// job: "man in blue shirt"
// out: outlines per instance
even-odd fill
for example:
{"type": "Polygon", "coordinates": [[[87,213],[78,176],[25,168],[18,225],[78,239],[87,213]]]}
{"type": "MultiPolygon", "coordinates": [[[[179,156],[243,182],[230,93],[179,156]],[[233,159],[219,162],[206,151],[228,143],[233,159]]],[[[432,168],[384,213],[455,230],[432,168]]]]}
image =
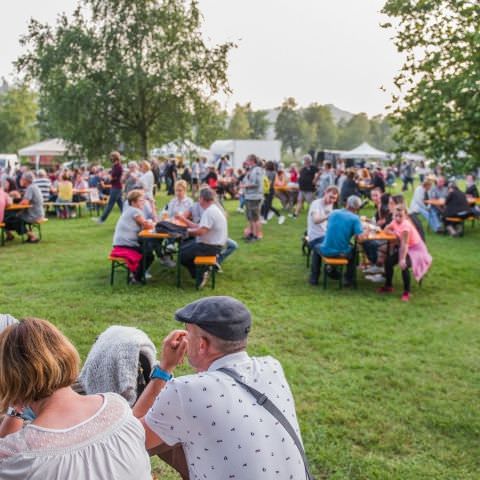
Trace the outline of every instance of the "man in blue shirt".
{"type": "Polygon", "coordinates": [[[358,196],[353,195],[348,197],[345,209],[335,211],[330,214],[326,233],[325,237],[320,247],[321,254],[326,257],[343,257],[348,258],[349,262],[347,268],[345,285],[348,286],[352,284],[355,270],[355,257],[353,248],[349,241],[354,237],[360,237],[363,233],[363,229],[359,218],[357,214],[361,206],[362,202],[358,196]]]}

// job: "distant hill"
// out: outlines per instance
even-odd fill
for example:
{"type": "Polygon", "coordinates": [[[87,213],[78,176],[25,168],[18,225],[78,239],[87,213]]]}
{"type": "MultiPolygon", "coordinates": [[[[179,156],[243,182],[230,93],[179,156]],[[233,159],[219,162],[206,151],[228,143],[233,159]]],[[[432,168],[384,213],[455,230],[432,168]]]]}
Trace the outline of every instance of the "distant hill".
{"type": "MultiPolygon", "coordinates": [[[[275,126],[276,120],[280,111],[280,107],[273,109],[266,110],[268,113],[267,117],[270,123],[270,127],[268,128],[265,140],[275,140],[275,126]]],[[[337,124],[341,120],[349,121],[354,115],[353,113],[340,109],[333,104],[329,104],[325,105],[330,109],[334,120],[337,124]]]]}

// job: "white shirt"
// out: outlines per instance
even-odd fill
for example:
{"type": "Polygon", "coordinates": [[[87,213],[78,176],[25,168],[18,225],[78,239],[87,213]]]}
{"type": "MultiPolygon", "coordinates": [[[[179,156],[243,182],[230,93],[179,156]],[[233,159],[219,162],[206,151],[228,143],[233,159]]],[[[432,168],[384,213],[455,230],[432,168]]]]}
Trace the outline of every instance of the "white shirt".
{"type": "Polygon", "coordinates": [[[227,242],[228,235],[227,222],[225,216],[218,206],[214,204],[212,204],[203,212],[200,220],[199,227],[206,227],[209,229],[207,233],[197,237],[197,242],[213,245],[222,246],[227,242]]]}
{"type": "Polygon", "coordinates": [[[153,195],[154,177],[153,172],[150,170],[141,175],[141,176],[139,180],[142,185],[145,192],[145,198],[149,199],[153,199],[153,195]]]}
{"type": "Polygon", "coordinates": [[[179,200],[176,196],[168,204],[167,208],[169,217],[172,218],[177,214],[186,214],[187,212],[191,212],[192,207],[194,202],[191,198],[187,197],[183,198],[183,200],[179,200]]]}
{"type": "Polygon", "coordinates": [[[333,204],[329,205],[325,205],[322,197],[313,201],[309,209],[307,223],[307,234],[310,242],[320,237],[324,237],[326,233],[327,225],[327,220],[324,221],[318,224],[314,223],[313,217],[315,213],[319,213],[321,217],[328,216],[333,210],[333,204]]]}
{"type": "Polygon", "coordinates": [[[88,479],[151,480],[151,470],[150,461],[145,449],[145,431],[139,420],[134,417],[130,408],[126,401],[115,393],[105,393],[102,407],[89,419],[71,428],[59,430],[39,427],[32,424],[26,426],[19,431],[0,439],[0,479],[8,480],[88,479]]]}
{"type": "Polygon", "coordinates": [[[410,206],[409,213],[418,213],[423,210],[425,210],[426,206],[424,202],[425,196],[425,190],[423,186],[419,185],[415,190],[412,198],[410,206]]]}
{"type": "Polygon", "coordinates": [[[242,376],[242,381],[265,393],[283,413],[300,438],[293,397],[279,362],[271,357],[249,357],[245,351],[222,357],[211,364],[207,372],[179,377],[168,382],[155,401],[145,420],[150,429],[169,445],[181,443],[184,449],[191,479],[199,479],[272,480],[305,479],[305,470],[302,458],[291,437],[265,408],[257,404],[252,395],[228,376],[215,370],[222,367],[230,367],[242,376]]]}

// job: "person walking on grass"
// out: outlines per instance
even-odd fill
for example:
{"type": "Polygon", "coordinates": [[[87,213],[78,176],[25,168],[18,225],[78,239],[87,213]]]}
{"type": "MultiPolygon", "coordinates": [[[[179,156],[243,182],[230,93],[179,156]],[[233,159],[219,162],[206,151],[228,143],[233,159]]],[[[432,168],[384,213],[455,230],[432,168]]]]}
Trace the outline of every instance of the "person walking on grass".
{"type": "Polygon", "coordinates": [[[105,223],[116,202],[121,212],[123,208],[122,195],[122,181],[123,169],[121,163],[121,156],[119,152],[115,151],[110,154],[110,159],[113,164],[111,171],[111,186],[109,198],[107,205],[101,217],[93,220],[100,224],[105,223]]]}
{"type": "Polygon", "coordinates": [[[248,225],[246,231],[245,240],[251,242],[256,241],[262,238],[261,224],[260,219],[260,210],[263,197],[263,170],[259,165],[259,161],[256,155],[250,153],[245,162],[247,170],[241,186],[244,190],[245,204],[245,208],[248,225]]]}

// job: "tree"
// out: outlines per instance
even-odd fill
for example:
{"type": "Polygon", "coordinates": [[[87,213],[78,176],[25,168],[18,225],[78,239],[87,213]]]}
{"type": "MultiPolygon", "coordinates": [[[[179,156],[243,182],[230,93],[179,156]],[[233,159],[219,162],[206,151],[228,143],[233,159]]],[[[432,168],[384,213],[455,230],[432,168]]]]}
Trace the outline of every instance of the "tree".
{"type": "Polygon", "coordinates": [[[276,138],[282,141],[282,148],[285,150],[290,149],[293,155],[296,151],[302,144],[304,129],[301,115],[298,111],[296,102],[294,98],[290,97],[285,100],[282,105],[275,125],[276,138]]]}
{"type": "Polygon", "coordinates": [[[251,138],[251,130],[249,121],[247,113],[247,107],[239,104],[236,104],[229,126],[228,135],[233,139],[247,139],[251,138]]]}
{"type": "Polygon", "coordinates": [[[356,115],[355,115],[347,122],[344,125],[339,132],[338,148],[348,150],[354,148],[363,142],[368,140],[370,125],[369,119],[365,113],[361,113],[356,115]]]}
{"type": "MultiPolygon", "coordinates": [[[[451,164],[453,168],[461,171],[480,166],[480,57],[479,49],[480,39],[480,11],[478,0],[451,0],[421,1],[387,0],[382,12],[393,18],[396,30],[395,43],[399,51],[406,54],[406,61],[395,83],[404,98],[394,97],[393,102],[395,120],[400,129],[396,137],[399,142],[399,150],[421,151],[431,158],[451,164]],[[459,159],[459,152],[465,152],[466,157],[459,159]]],[[[384,23],[384,28],[390,28],[392,23],[384,23]]]]}
{"type": "Polygon", "coordinates": [[[250,138],[255,139],[261,139],[265,138],[268,129],[270,125],[270,121],[268,119],[268,112],[265,110],[258,110],[256,111],[252,110],[250,102],[246,106],[246,111],[249,123],[251,133],[250,138]]]}
{"type": "Polygon", "coordinates": [[[19,69],[38,82],[41,108],[50,128],[67,140],[81,145],[88,154],[96,155],[121,143],[127,143],[147,157],[149,141],[163,142],[188,136],[192,129],[196,108],[200,108],[213,93],[228,89],[226,76],[227,54],[234,44],[226,43],[208,49],[200,35],[201,17],[196,0],[81,0],[71,20],[62,14],[53,28],[32,20],[27,34],[22,41],[29,51],[16,62],[19,69]]]}
{"type": "Polygon", "coordinates": [[[377,148],[389,152],[396,150],[396,143],[393,137],[396,129],[389,117],[383,117],[379,115],[370,119],[370,123],[368,141],[377,148]]]}
{"type": "Polygon", "coordinates": [[[196,109],[196,113],[193,139],[194,143],[208,148],[215,140],[227,138],[227,130],[226,128],[228,115],[226,111],[221,109],[220,104],[216,101],[209,102],[202,102],[196,109]]]}
{"type": "Polygon", "coordinates": [[[322,149],[331,149],[335,148],[337,140],[337,127],[333,119],[330,109],[326,106],[320,105],[316,103],[313,103],[306,108],[304,112],[304,117],[307,123],[311,125],[315,125],[315,141],[316,145],[312,145],[312,147],[322,149]]]}
{"type": "Polygon", "coordinates": [[[21,148],[36,142],[40,138],[36,121],[38,107],[36,94],[32,91],[24,84],[19,84],[8,88],[4,88],[0,94],[0,152],[12,153],[17,151],[21,148]]]}

